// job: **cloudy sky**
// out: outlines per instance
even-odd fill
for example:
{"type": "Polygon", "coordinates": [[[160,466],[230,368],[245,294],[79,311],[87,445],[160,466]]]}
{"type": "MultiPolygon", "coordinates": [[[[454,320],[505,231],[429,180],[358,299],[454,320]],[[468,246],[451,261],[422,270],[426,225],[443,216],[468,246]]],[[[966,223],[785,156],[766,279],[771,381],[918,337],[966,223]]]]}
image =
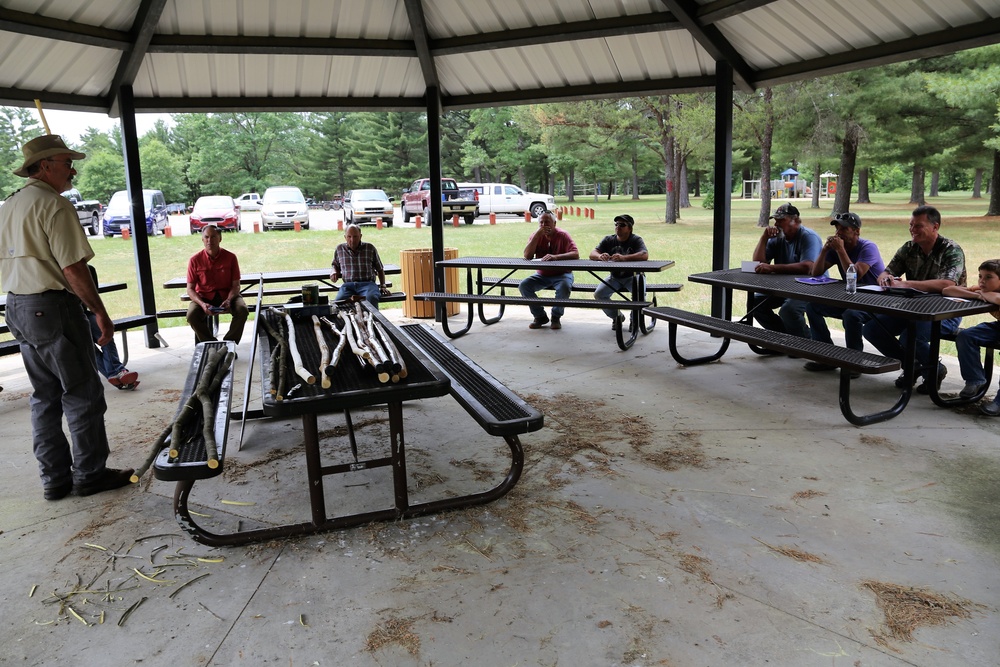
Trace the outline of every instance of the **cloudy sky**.
{"type": "MultiPolygon", "coordinates": [[[[82,135],[91,127],[95,127],[102,131],[106,131],[119,126],[120,119],[116,118],[112,119],[105,114],[76,112],[57,110],[45,110],[45,117],[52,133],[61,135],[69,143],[77,143],[82,135]]],[[[161,119],[172,125],[169,114],[136,114],[137,133],[140,137],[154,127],[157,120],[161,119]]]]}

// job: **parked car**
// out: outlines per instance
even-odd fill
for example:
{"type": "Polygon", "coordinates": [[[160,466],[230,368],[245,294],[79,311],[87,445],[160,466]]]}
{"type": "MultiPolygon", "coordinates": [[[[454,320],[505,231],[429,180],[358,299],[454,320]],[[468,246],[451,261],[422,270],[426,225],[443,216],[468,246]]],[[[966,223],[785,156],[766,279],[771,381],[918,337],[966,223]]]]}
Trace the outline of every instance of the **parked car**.
{"type": "Polygon", "coordinates": [[[88,234],[96,236],[99,232],[100,224],[100,218],[103,207],[99,201],[95,200],[84,200],[77,189],[72,188],[62,193],[74,206],[76,210],[81,224],[88,234]]]}
{"type": "Polygon", "coordinates": [[[459,188],[468,192],[474,192],[478,204],[477,213],[485,215],[490,213],[522,215],[529,211],[532,217],[537,218],[547,210],[551,210],[555,208],[554,198],[547,194],[527,192],[516,186],[510,184],[494,183],[461,183],[459,188]]]}
{"type": "Polygon", "coordinates": [[[236,206],[241,210],[261,210],[261,198],[259,194],[254,192],[255,193],[244,193],[234,199],[236,206]]]}
{"type": "Polygon", "coordinates": [[[264,232],[274,229],[293,229],[295,222],[299,222],[302,229],[309,229],[309,213],[305,198],[299,188],[292,186],[275,186],[267,189],[261,201],[261,221],[264,232]]]}
{"type": "Polygon", "coordinates": [[[377,218],[382,218],[387,227],[391,227],[393,223],[394,208],[390,197],[381,189],[360,189],[348,191],[344,196],[343,201],[344,216],[346,224],[375,224],[377,218]]]}
{"type": "MultiPolygon", "coordinates": [[[[115,193],[110,200],[103,216],[103,233],[105,237],[120,235],[123,227],[128,227],[131,223],[131,200],[127,191],[122,190],[115,193]]],[[[162,232],[168,223],[165,198],[161,190],[149,189],[143,189],[143,204],[146,215],[145,223],[147,236],[155,236],[162,232]]]]}
{"type": "Polygon", "coordinates": [[[188,209],[186,203],[172,203],[167,205],[167,215],[173,215],[182,214],[186,213],[188,209]]]}
{"type": "Polygon", "coordinates": [[[233,199],[228,196],[203,196],[197,200],[190,215],[190,230],[192,234],[200,233],[205,225],[214,225],[221,230],[234,231],[241,231],[241,222],[239,212],[233,199]]]}

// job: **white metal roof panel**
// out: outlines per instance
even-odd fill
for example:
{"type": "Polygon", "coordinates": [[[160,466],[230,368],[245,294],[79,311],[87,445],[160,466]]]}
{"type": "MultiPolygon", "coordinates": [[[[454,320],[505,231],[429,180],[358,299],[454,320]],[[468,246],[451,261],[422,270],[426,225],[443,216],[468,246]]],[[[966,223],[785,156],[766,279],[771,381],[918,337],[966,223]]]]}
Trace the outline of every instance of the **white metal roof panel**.
{"type": "MultiPolygon", "coordinates": [[[[1000,0],[778,0],[748,9],[711,0],[698,0],[697,8],[728,13],[695,35],[673,20],[662,0],[420,0],[430,51],[418,59],[424,40],[414,38],[405,0],[165,0],[162,13],[153,18],[153,43],[139,43],[133,88],[137,101],[156,96],[164,108],[183,109],[185,99],[258,97],[357,98],[422,98],[425,92],[424,67],[435,69],[443,99],[493,93],[523,100],[523,92],[537,90],[548,98],[559,88],[572,95],[574,87],[591,84],[604,86],[681,79],[703,82],[714,73],[716,57],[732,58],[738,79],[752,84],[801,77],[822,69],[859,67],[866,60],[851,54],[865,48],[889,61],[916,51],[947,52],[950,36],[971,43],[997,43],[1000,36],[1000,0]],[[622,19],[648,16],[671,26],[654,32],[624,27],[622,19]],[[505,33],[514,30],[525,45],[504,46],[505,33]],[[487,50],[475,44],[478,35],[499,45],[487,50]],[[296,50],[296,38],[308,39],[308,50],[296,50]],[[354,46],[372,47],[352,54],[354,46]],[[583,25],[587,32],[572,36],[583,25]],[[258,42],[268,50],[254,50],[258,42]]],[[[24,103],[33,96],[59,95],[59,106],[72,106],[72,96],[87,97],[81,104],[113,104],[111,85],[120,65],[132,57],[127,40],[149,32],[135,25],[142,0],[0,0],[0,10],[44,17],[42,22],[23,19],[24,35],[16,27],[0,33],[0,99],[24,103]],[[71,34],[82,24],[86,31],[113,31],[98,36],[101,46],[87,45],[88,33],[71,34]]],[[[20,22],[8,16],[6,26],[20,22]]]]}

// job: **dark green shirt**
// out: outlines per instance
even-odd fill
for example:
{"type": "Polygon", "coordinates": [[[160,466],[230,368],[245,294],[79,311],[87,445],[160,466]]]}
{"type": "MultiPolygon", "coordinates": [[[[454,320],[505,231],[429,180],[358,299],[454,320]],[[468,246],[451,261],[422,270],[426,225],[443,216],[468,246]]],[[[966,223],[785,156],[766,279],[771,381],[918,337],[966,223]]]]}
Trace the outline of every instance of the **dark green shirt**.
{"type": "Polygon", "coordinates": [[[926,256],[920,247],[912,241],[905,243],[896,253],[885,269],[892,275],[900,278],[905,274],[905,279],[918,281],[945,279],[954,281],[956,285],[965,286],[967,278],[964,251],[957,243],[949,239],[939,236],[930,254],[926,256]]]}

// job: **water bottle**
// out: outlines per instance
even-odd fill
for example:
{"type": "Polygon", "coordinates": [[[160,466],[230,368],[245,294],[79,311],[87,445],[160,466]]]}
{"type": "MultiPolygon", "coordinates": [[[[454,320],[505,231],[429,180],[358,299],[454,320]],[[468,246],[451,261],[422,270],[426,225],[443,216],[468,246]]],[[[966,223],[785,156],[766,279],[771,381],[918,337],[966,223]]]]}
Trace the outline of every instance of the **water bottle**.
{"type": "Polygon", "coordinates": [[[848,268],[846,274],[846,292],[849,294],[855,294],[857,286],[857,272],[854,264],[852,263],[848,268]]]}

